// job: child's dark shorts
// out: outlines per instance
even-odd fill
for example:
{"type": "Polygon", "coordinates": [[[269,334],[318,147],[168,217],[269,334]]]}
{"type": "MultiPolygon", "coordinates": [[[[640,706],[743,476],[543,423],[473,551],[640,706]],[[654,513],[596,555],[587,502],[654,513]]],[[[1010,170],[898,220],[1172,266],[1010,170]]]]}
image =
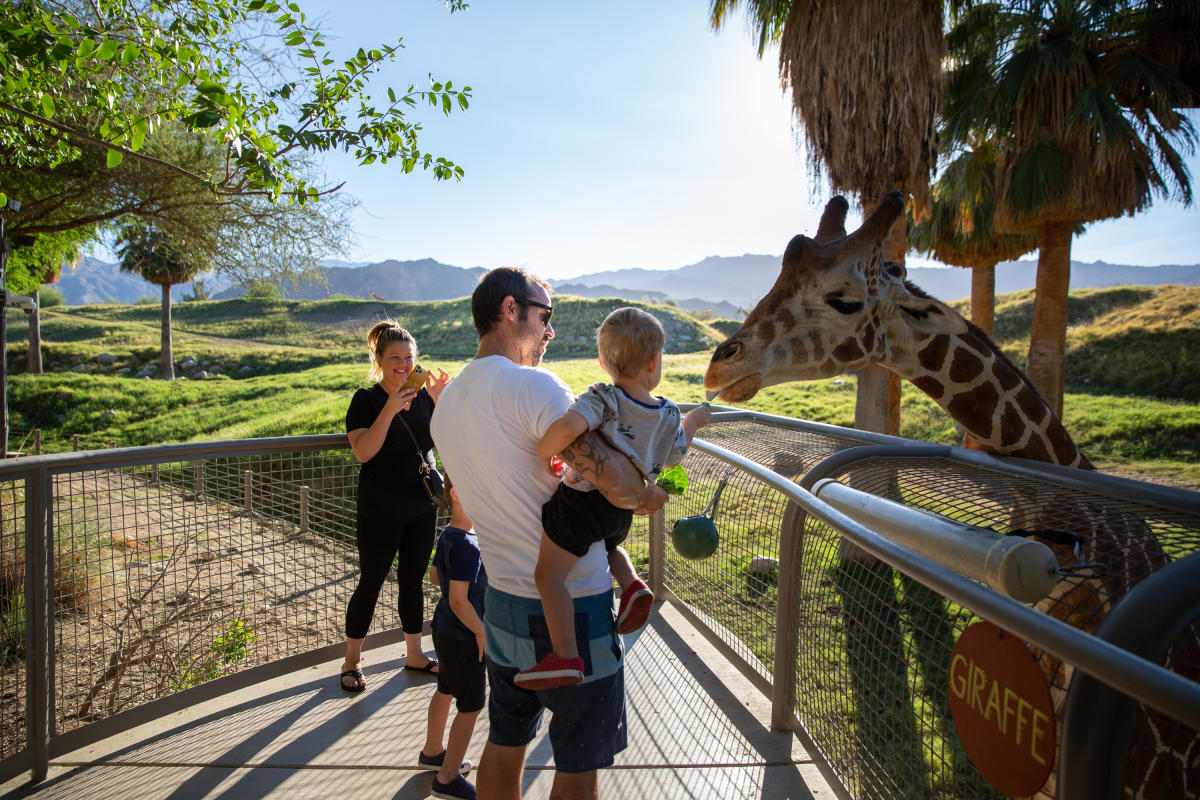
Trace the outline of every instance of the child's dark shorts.
{"type": "Polygon", "coordinates": [[[579,491],[560,483],[552,497],[542,506],[542,525],[549,539],[563,549],[580,558],[584,556],[595,541],[604,541],[609,552],[615,549],[627,537],[632,521],[632,511],[618,508],[609,503],[599,491],[579,491]]]}
{"type": "Polygon", "coordinates": [[[438,692],[455,697],[458,713],[469,713],[482,710],[485,704],[486,690],[486,664],[479,660],[478,646],[475,639],[458,639],[433,632],[432,636],[438,660],[438,692]]]}

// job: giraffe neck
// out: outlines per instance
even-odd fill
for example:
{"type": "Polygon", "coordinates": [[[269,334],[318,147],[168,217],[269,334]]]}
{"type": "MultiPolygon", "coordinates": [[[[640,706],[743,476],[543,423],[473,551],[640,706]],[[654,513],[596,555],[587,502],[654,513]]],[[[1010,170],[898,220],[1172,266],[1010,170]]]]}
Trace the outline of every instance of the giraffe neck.
{"type": "Polygon", "coordinates": [[[976,440],[985,451],[1068,466],[1092,468],[1059,419],[1030,381],[980,329],[968,322],[966,332],[958,335],[934,334],[918,340],[911,358],[902,363],[883,362],[885,366],[911,381],[930,396],[976,440]]]}

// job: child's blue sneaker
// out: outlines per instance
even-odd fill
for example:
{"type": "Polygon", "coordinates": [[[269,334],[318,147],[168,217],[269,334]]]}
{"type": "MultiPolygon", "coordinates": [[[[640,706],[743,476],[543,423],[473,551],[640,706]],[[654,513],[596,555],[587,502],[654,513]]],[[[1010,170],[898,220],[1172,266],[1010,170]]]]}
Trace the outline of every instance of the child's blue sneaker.
{"type": "Polygon", "coordinates": [[[431,793],[434,797],[446,800],[476,800],[476,791],[473,785],[461,776],[457,776],[453,781],[447,784],[440,783],[435,777],[432,783],[431,793]]]}
{"type": "MultiPolygon", "coordinates": [[[[444,750],[435,756],[426,756],[422,751],[418,757],[418,765],[431,770],[440,770],[444,762],[446,751],[444,750]]],[[[472,761],[465,759],[460,765],[459,772],[464,775],[469,773],[473,766],[472,761]]]]}

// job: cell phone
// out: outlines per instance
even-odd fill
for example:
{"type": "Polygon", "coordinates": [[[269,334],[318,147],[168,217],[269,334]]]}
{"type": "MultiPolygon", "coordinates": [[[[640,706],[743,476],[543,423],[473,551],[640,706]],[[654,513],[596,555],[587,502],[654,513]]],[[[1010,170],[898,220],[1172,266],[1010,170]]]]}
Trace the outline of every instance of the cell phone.
{"type": "Polygon", "coordinates": [[[419,365],[415,365],[407,378],[403,388],[419,389],[425,385],[429,373],[426,369],[419,365]]]}

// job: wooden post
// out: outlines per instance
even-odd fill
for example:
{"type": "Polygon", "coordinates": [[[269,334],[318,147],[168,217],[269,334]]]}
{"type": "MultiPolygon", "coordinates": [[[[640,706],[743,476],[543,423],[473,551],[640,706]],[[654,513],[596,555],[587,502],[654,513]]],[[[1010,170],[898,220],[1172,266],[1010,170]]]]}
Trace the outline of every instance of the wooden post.
{"type": "Polygon", "coordinates": [[[665,515],[663,509],[659,509],[650,516],[649,521],[649,588],[657,597],[663,595],[664,579],[665,515]]]}
{"type": "Polygon", "coordinates": [[[778,572],[778,589],[776,610],[774,664],[771,692],[771,725],[773,730],[791,730],[794,726],[794,710],[797,693],[797,673],[796,660],[799,643],[799,621],[797,610],[803,548],[803,530],[807,516],[804,510],[793,502],[789,502],[784,513],[781,526],[778,572]]]}
{"type": "Polygon", "coordinates": [[[245,470],[244,475],[244,509],[247,514],[253,512],[252,499],[252,478],[253,472],[250,470],[245,470]]]}
{"type": "Polygon", "coordinates": [[[152,464],[151,473],[151,482],[156,485],[159,483],[159,465],[156,463],[152,464]]]}
{"type": "Polygon", "coordinates": [[[34,441],[33,446],[35,455],[41,455],[41,430],[35,428],[33,432],[33,439],[34,441]]]}
{"type": "Polygon", "coordinates": [[[77,452],[79,449],[79,434],[72,434],[72,449],[77,452]]]}
{"type": "Polygon", "coordinates": [[[309,499],[310,487],[303,485],[300,488],[300,532],[306,535],[309,531],[309,522],[308,518],[309,510],[309,499]]]}
{"type": "Polygon", "coordinates": [[[200,499],[204,491],[204,484],[203,461],[198,461],[194,463],[193,471],[194,473],[194,490],[197,501],[200,499]]]}

